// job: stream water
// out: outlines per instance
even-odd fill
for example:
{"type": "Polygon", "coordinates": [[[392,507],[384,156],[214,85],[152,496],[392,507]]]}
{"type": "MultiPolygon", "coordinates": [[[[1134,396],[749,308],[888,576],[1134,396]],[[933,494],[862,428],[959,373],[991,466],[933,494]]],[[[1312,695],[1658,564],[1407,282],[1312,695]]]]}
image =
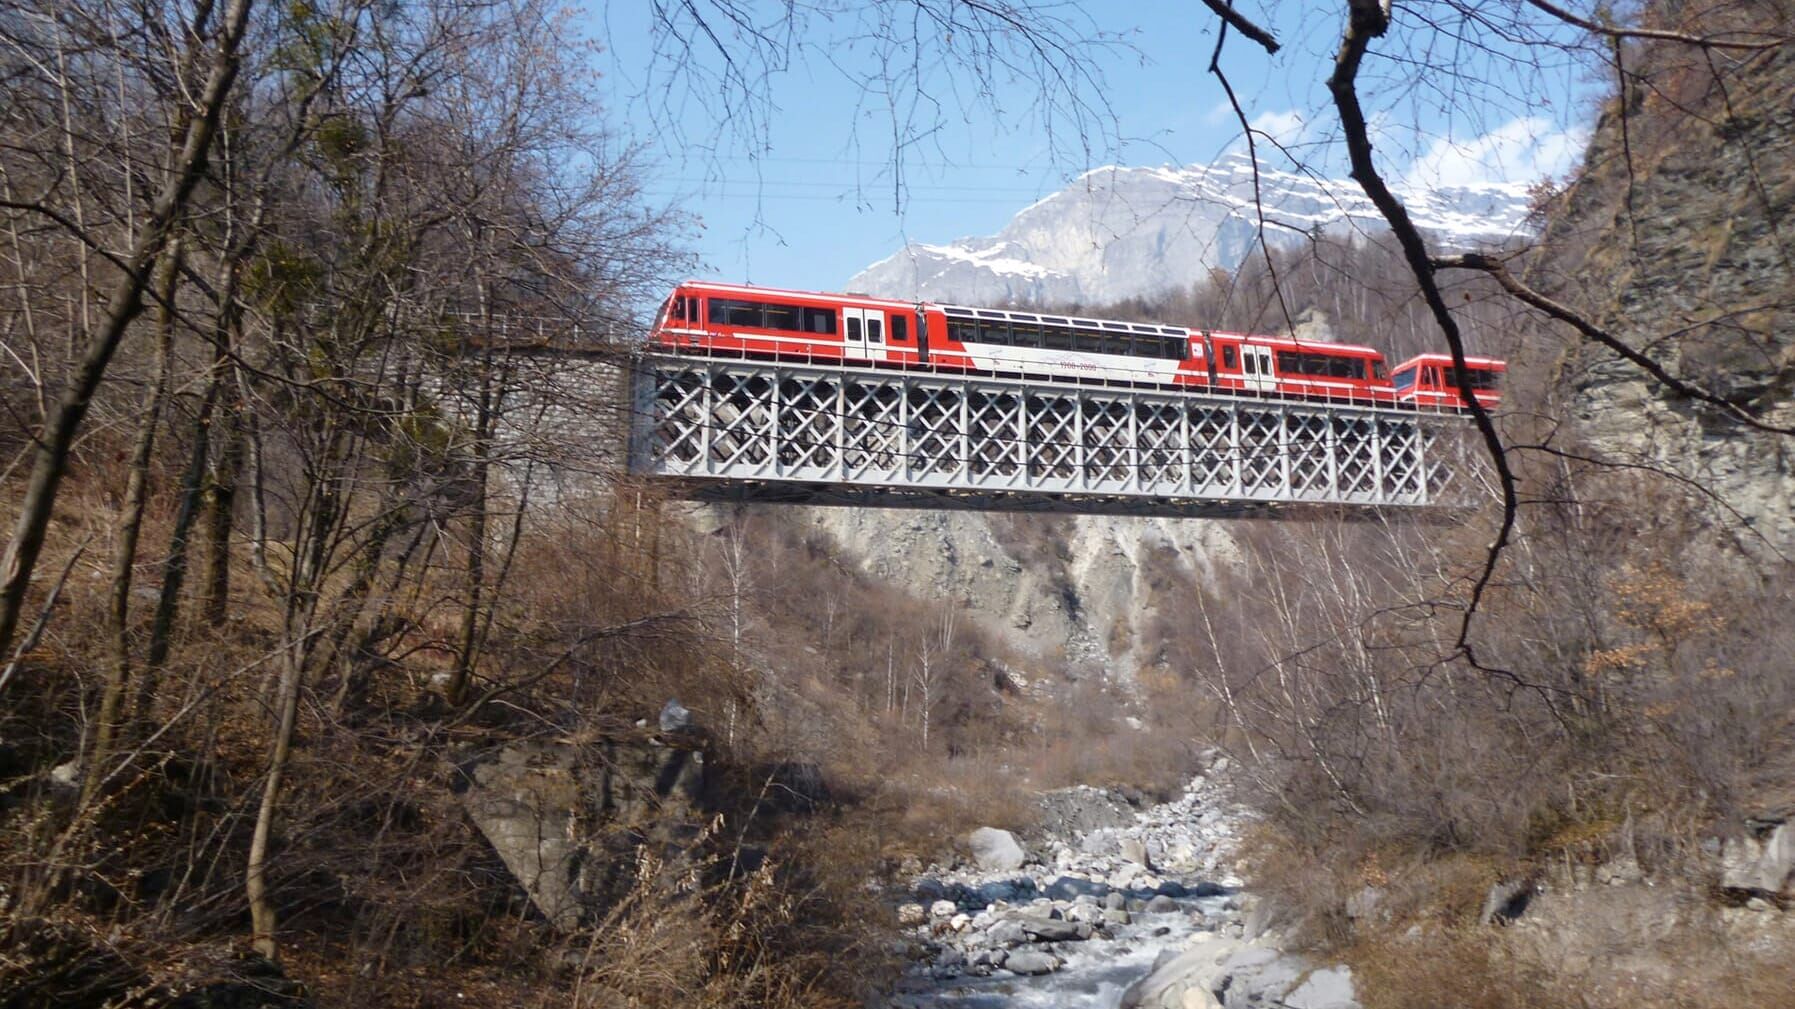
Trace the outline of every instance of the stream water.
{"type": "Polygon", "coordinates": [[[1150,973],[1160,960],[1182,952],[1209,936],[1240,937],[1247,902],[1232,871],[1241,812],[1228,806],[1216,779],[1227,766],[1220,762],[1172,801],[1140,810],[1129,809],[1110,795],[1087,789],[1051,795],[1063,817],[1059,829],[1029,847],[1039,860],[1012,870],[944,869],[936,866],[914,879],[908,931],[917,958],[887,1003],[893,1009],[1084,1009],[1115,1009],[1130,986],[1150,973]],[[1077,926],[1087,937],[1045,941],[1032,931],[1024,938],[1017,923],[1055,935],[1077,926]]]}

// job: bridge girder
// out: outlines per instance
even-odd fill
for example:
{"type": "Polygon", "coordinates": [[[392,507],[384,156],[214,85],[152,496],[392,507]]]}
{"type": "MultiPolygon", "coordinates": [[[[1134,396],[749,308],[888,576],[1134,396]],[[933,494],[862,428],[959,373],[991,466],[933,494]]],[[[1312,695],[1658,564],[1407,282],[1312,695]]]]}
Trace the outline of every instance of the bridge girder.
{"type": "Polygon", "coordinates": [[[1013,378],[644,353],[633,363],[630,468],[636,474],[670,478],[680,494],[696,499],[1186,516],[1355,514],[1361,517],[1470,504],[1463,417],[1357,404],[1214,395],[1165,389],[1048,383],[1013,378]]]}

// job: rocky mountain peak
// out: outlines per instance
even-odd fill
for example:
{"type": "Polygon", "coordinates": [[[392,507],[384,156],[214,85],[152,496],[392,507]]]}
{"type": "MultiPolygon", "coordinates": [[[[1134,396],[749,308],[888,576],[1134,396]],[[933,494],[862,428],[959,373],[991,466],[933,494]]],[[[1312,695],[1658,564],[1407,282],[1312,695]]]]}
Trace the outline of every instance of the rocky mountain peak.
{"type": "MultiPolygon", "coordinates": [[[[1023,209],[996,235],[962,238],[946,244],[913,243],[853,276],[846,288],[887,296],[985,304],[1099,304],[1184,289],[1217,268],[1234,270],[1256,247],[1257,221],[1252,163],[1242,154],[1229,154],[1203,165],[1145,167],[1105,166],[1085,172],[1064,188],[1023,209]]],[[[1376,210],[1352,181],[1261,167],[1258,180],[1271,243],[1293,246],[1312,234],[1382,227],[1376,210]]],[[[1462,248],[1502,242],[1527,231],[1528,187],[1520,182],[1432,188],[1410,187],[1401,193],[1418,223],[1443,247],[1462,248]]]]}

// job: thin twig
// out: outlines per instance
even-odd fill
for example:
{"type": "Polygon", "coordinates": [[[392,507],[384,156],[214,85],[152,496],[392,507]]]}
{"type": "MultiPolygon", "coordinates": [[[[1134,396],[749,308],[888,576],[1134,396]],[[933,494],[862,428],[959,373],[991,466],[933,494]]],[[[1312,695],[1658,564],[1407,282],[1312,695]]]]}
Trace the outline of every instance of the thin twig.
{"type": "Polygon", "coordinates": [[[36,648],[47,625],[55,605],[70,573],[96,534],[90,534],[73,553],[63,567],[48,594],[38,616],[26,638],[21,641],[4,670],[0,672],[0,692],[4,691],[5,687],[13,676],[24,656],[36,648]]]}

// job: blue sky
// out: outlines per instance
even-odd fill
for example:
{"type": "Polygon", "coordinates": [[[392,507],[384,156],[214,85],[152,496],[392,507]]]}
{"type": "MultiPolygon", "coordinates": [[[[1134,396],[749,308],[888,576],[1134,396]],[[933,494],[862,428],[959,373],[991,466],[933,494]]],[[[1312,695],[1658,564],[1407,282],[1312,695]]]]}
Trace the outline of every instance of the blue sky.
{"type": "MultiPolygon", "coordinates": [[[[919,47],[911,18],[918,3],[944,8],[949,0],[872,7],[824,0],[791,35],[772,37],[771,61],[722,36],[748,77],[724,88],[728,65],[704,42],[684,60],[656,51],[650,4],[621,0],[595,9],[585,23],[606,52],[599,58],[614,129],[649,145],[649,195],[694,216],[701,275],[725,280],[821,290],[840,289],[851,274],[913,241],[936,243],[999,230],[1016,212],[1096,166],[1206,163],[1240,144],[1242,131],[1208,65],[1217,26],[1213,14],[1192,1],[1041,5],[1070,38],[1099,38],[1076,52],[1098,77],[1083,83],[1084,116],[1064,102],[1043,102],[1037,74],[1065,60],[980,77],[948,66],[966,38],[924,29],[919,47]],[[881,94],[863,82],[894,73],[900,80],[881,94]]],[[[1424,25],[1412,20],[1380,43],[1362,75],[1362,92],[1374,112],[1380,161],[1389,177],[1418,184],[1527,179],[1564,173],[1575,162],[1601,85],[1579,54],[1517,49],[1475,25],[1424,25]]],[[[1338,174],[1341,158],[1324,83],[1345,4],[1242,0],[1240,8],[1273,28],[1284,48],[1274,57],[1231,33],[1222,63],[1249,117],[1322,173],[1338,174]]],[[[782,28],[779,4],[756,8],[755,28],[782,28]]],[[[715,9],[699,3],[723,34],[715,9]]]]}

